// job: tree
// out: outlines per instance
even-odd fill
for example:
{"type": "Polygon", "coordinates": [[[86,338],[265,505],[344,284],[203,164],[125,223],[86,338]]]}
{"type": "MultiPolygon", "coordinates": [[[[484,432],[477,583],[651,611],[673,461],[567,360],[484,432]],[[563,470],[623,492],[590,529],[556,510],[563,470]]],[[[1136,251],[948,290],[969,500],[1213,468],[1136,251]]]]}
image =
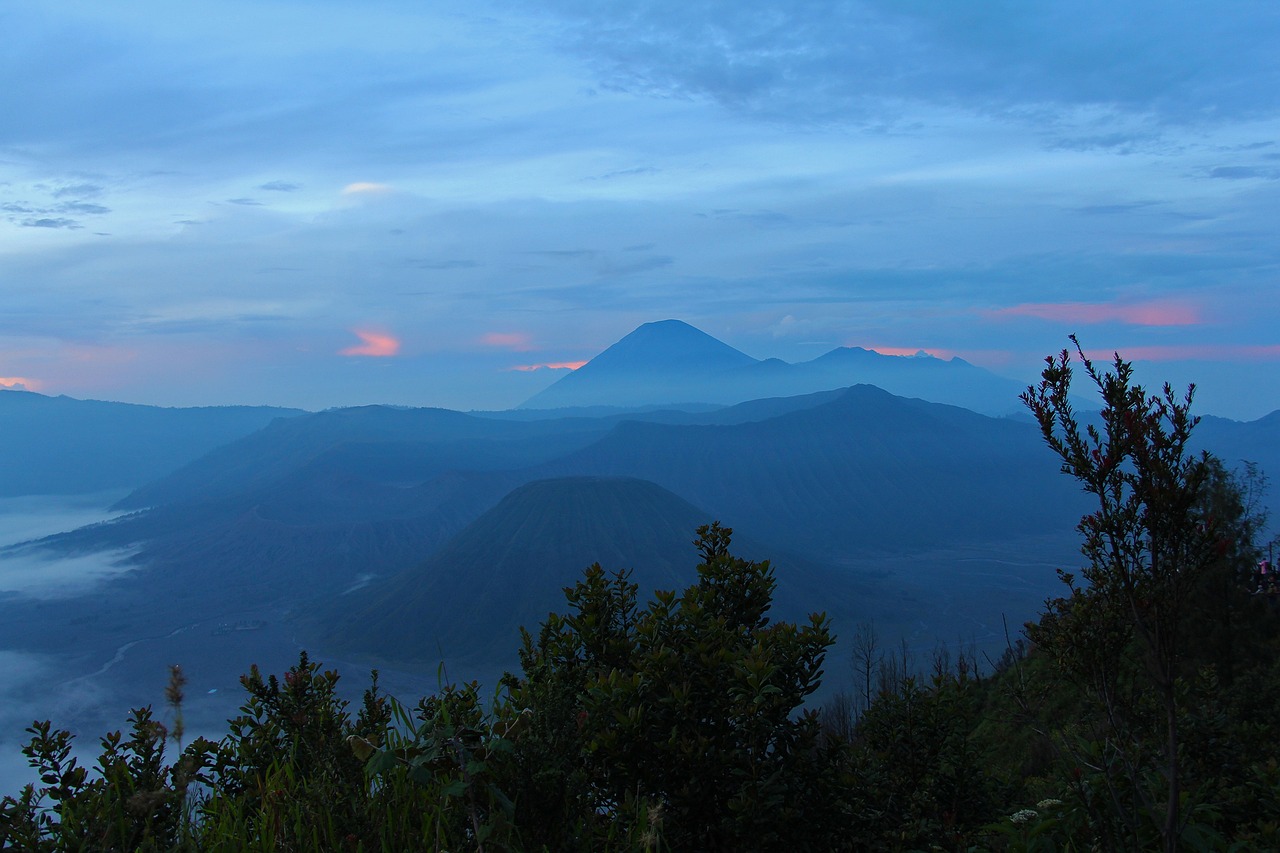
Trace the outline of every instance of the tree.
{"type": "Polygon", "coordinates": [[[1100,771],[1105,791],[1099,795],[1122,818],[1112,845],[1133,848],[1153,819],[1164,850],[1175,851],[1186,826],[1180,759],[1179,686],[1182,645],[1197,588],[1221,555],[1220,519],[1206,512],[1205,493],[1214,466],[1208,454],[1193,454],[1188,445],[1198,419],[1190,414],[1194,385],[1179,397],[1167,383],[1160,394],[1151,394],[1134,382],[1132,365],[1116,355],[1109,371],[1099,371],[1072,337],[1076,353],[1103,402],[1098,424],[1081,425],[1070,400],[1073,371],[1069,350],[1046,360],[1041,383],[1022,394],[1050,448],[1062,459],[1062,471],[1076,478],[1097,501],[1097,509],[1081,519],[1082,550],[1087,562],[1079,585],[1072,574],[1061,573],[1071,595],[1049,602],[1045,618],[1028,628],[1030,638],[1099,703],[1107,737],[1079,750],[1081,762],[1100,771]]]}
{"type": "Polygon", "coordinates": [[[824,743],[816,712],[799,709],[820,683],[825,652],[833,642],[825,617],[814,615],[805,626],[768,620],[775,582],[770,564],[736,558],[729,553],[731,530],[716,524],[699,528],[695,544],[702,558],[696,583],[679,594],[659,591],[644,609],[637,607],[635,586],[622,574],[610,577],[596,564],[567,596],[573,612],[548,618],[536,640],[526,633],[522,659],[525,677],[509,680],[511,713],[530,713],[530,726],[515,744],[515,754],[544,764],[540,792],[517,793],[516,802],[578,803],[575,816],[558,811],[555,820],[581,823],[603,814],[626,826],[652,822],[672,849],[735,850],[801,849],[830,846],[817,841],[838,827],[834,747],[824,743]]]}

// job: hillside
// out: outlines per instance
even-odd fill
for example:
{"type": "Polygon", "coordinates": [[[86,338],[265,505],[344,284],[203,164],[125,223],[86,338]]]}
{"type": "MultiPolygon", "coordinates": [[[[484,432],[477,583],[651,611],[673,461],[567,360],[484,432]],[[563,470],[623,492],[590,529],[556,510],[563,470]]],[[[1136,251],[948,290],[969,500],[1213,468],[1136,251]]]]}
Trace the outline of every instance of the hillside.
{"type": "Polygon", "coordinates": [[[170,408],[47,396],[31,392],[0,390],[0,433],[4,438],[5,453],[0,454],[0,497],[43,494],[79,494],[133,488],[164,475],[222,445],[262,429],[277,419],[284,421],[302,414],[300,410],[266,407],[224,407],[170,408]]]}
{"type": "Polygon", "coordinates": [[[665,425],[626,421],[595,444],[540,469],[548,473],[626,476],[652,481],[779,546],[827,560],[851,553],[902,552],[943,543],[1006,538],[1014,531],[1032,532],[1073,525],[1081,507],[1073,488],[1056,476],[1056,467],[1044,454],[1037,431],[1027,423],[985,417],[962,409],[899,398],[870,386],[857,386],[824,404],[761,421],[725,426],[665,425]]]}
{"type": "MultiPolygon", "coordinates": [[[[442,659],[479,666],[514,666],[520,626],[534,627],[563,605],[562,589],[576,583],[586,566],[598,562],[608,570],[631,570],[631,580],[642,589],[681,589],[694,581],[697,559],[692,547],[695,529],[717,519],[658,485],[630,478],[577,477],[536,481],[515,489],[421,564],[334,599],[305,618],[316,646],[383,661],[435,663],[442,659]]],[[[802,560],[783,560],[778,569],[780,612],[802,619],[815,600],[847,609],[848,592],[858,585],[845,578],[843,588],[834,588],[823,572],[802,560]]],[[[741,557],[765,559],[770,549],[745,537],[734,537],[741,557]]]]}

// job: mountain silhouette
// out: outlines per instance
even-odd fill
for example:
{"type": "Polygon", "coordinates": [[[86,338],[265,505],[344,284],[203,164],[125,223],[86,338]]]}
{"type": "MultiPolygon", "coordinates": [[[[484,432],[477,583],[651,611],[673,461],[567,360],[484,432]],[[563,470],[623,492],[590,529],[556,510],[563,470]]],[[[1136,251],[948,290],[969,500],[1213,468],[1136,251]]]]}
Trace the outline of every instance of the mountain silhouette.
{"type": "MultiPolygon", "coordinates": [[[[573,477],[530,482],[514,490],[422,564],[352,592],[317,610],[310,623],[318,627],[318,645],[378,660],[434,663],[442,659],[482,665],[514,665],[520,625],[534,632],[549,612],[566,610],[562,590],[579,580],[585,567],[597,562],[609,571],[629,569],[642,605],[656,589],[681,590],[695,581],[698,556],[693,545],[696,528],[717,519],[654,483],[631,478],[573,477]]],[[[843,596],[815,568],[798,559],[779,569],[779,607],[793,619],[797,610],[824,600],[824,607],[843,596]]],[[[777,551],[735,535],[733,553],[747,558],[777,557],[777,551]]]]}
{"type": "Polygon", "coordinates": [[[1083,505],[1072,484],[1060,476],[1035,427],[1024,422],[988,417],[961,408],[896,397],[874,386],[855,386],[825,403],[763,420],[723,426],[623,422],[598,442],[542,467],[548,476],[583,474],[635,477],[653,482],[775,544],[822,560],[850,553],[903,551],[942,543],[999,539],[1014,531],[1033,531],[1073,525],[1083,505]]]}
{"type": "Polygon", "coordinates": [[[525,402],[521,409],[588,409],[601,406],[632,407],[702,403],[727,405],[760,398],[796,396],[860,384],[875,385],[893,394],[966,407],[986,414],[1003,415],[1020,410],[1018,396],[1025,386],[956,358],[944,360],[921,353],[911,356],[892,356],[856,347],[839,347],[811,361],[792,364],[776,359],[757,360],[676,319],[644,324],[593,359],[525,402]]]}
{"type": "Polygon", "coordinates": [[[0,390],[0,431],[5,449],[0,456],[0,497],[41,494],[78,494],[137,487],[194,460],[217,447],[260,430],[277,418],[282,422],[303,413],[294,409],[238,406],[174,408],[49,396],[32,392],[0,390]]]}
{"type": "Polygon", "coordinates": [[[710,389],[719,378],[732,371],[756,364],[756,360],[680,320],[665,320],[642,325],[588,362],[524,403],[522,408],[550,409],[581,406],[622,406],[711,402],[739,402],[718,399],[710,389]]]}

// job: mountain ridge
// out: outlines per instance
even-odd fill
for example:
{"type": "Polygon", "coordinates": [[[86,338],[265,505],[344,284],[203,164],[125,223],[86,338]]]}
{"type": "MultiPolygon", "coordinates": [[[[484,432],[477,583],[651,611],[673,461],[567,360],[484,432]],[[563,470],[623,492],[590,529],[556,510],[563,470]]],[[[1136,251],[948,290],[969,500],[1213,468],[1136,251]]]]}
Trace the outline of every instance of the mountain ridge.
{"type": "Polygon", "coordinates": [[[597,406],[632,406],[694,404],[731,404],[767,397],[787,397],[861,384],[873,384],[896,395],[961,406],[986,414],[1003,415],[1018,410],[1017,395],[1026,387],[956,357],[945,361],[929,355],[900,356],[886,355],[859,347],[838,347],[814,359],[793,364],[774,358],[758,360],[677,319],[644,324],[585,364],[519,405],[518,409],[567,409],[597,406]]]}

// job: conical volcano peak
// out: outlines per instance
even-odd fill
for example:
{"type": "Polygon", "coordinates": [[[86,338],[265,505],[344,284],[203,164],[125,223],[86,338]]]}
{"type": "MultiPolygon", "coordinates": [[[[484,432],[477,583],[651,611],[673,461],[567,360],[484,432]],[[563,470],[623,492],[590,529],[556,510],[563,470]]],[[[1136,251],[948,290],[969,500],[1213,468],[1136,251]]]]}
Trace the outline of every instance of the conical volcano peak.
{"type": "Polygon", "coordinates": [[[643,324],[576,370],[527,401],[523,408],[552,408],[601,405],[617,406],[689,403],[721,403],[727,376],[755,367],[759,361],[682,321],[670,319],[643,324]]]}
{"type": "Polygon", "coordinates": [[[590,361],[584,368],[604,368],[629,370],[676,369],[688,372],[730,369],[755,364],[755,359],[680,320],[668,319],[643,324],[590,361]]]}
{"type": "Polygon", "coordinates": [[[862,384],[874,385],[896,395],[959,405],[989,414],[1002,415],[1019,410],[1018,396],[1024,388],[1021,383],[994,375],[959,359],[943,360],[921,351],[905,356],[893,356],[858,347],[840,347],[812,360],[792,365],[777,359],[758,360],[680,320],[671,319],[645,323],[576,370],[525,402],[521,408],[546,409],[600,406],[628,407],[695,404],[729,405],[755,399],[794,396],[862,384]]]}

